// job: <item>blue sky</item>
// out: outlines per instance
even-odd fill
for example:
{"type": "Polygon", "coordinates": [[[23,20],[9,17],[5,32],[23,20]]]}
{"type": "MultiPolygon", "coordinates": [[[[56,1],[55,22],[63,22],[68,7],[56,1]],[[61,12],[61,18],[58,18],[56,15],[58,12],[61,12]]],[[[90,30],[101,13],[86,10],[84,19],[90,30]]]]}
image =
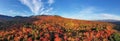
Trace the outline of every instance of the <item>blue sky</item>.
{"type": "Polygon", "coordinates": [[[43,14],[54,15],[58,15],[68,18],[79,19],[90,20],[94,20],[109,19],[120,20],[120,0],[0,0],[0,14],[4,15],[15,16],[24,16],[39,15],[43,14]]]}

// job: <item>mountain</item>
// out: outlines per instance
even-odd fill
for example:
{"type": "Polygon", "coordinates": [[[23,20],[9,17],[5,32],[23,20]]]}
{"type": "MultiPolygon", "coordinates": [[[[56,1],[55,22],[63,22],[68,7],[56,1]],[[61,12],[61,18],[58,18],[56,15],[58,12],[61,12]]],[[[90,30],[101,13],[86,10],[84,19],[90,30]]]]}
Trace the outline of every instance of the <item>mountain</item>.
{"type": "Polygon", "coordinates": [[[4,21],[7,20],[12,20],[13,17],[10,16],[0,15],[0,19],[1,21],[4,20],[4,21]]]}
{"type": "Polygon", "coordinates": [[[21,21],[22,20],[23,21],[27,19],[29,19],[29,17],[27,17],[17,16],[13,17],[4,15],[0,15],[0,20],[1,22],[6,21],[15,21],[13,20],[17,21],[21,21]]]}
{"type": "Polygon", "coordinates": [[[33,41],[31,40],[36,41],[110,41],[114,40],[118,41],[120,36],[118,32],[114,29],[113,29],[115,25],[116,24],[113,24],[106,22],[95,21],[81,20],[66,18],[56,15],[38,15],[38,16],[22,17],[21,16],[11,17],[11,18],[7,16],[1,17],[3,18],[7,18],[5,17],[10,18],[5,20],[7,21],[3,22],[0,22],[0,41],[21,41],[19,40],[24,41],[22,40],[27,41],[33,41]]]}
{"type": "Polygon", "coordinates": [[[120,31],[120,20],[100,20],[103,22],[107,22],[117,25],[113,28],[115,29],[119,31],[120,31]]]}
{"type": "Polygon", "coordinates": [[[108,22],[115,22],[120,21],[120,20],[116,20],[110,19],[106,19],[104,20],[95,20],[97,21],[108,22]]]}
{"type": "Polygon", "coordinates": [[[117,25],[120,25],[120,21],[116,21],[112,22],[109,22],[117,25]]]}
{"type": "Polygon", "coordinates": [[[96,21],[107,22],[112,23],[118,25],[120,25],[120,20],[117,20],[107,19],[105,20],[94,20],[96,21]]]}

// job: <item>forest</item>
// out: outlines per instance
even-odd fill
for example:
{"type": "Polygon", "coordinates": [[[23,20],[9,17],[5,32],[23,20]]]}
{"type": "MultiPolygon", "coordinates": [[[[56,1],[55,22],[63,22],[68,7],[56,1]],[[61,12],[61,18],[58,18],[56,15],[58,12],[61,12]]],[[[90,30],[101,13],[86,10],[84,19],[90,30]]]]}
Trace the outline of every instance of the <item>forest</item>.
{"type": "Polygon", "coordinates": [[[38,16],[33,16],[26,18],[18,17],[20,18],[14,18],[13,20],[3,21],[1,19],[0,24],[0,41],[120,41],[120,34],[118,30],[116,29],[119,29],[120,26],[110,23],[104,22],[95,21],[81,20],[73,19],[65,18],[57,15],[51,16],[53,15],[42,15],[38,16]]]}

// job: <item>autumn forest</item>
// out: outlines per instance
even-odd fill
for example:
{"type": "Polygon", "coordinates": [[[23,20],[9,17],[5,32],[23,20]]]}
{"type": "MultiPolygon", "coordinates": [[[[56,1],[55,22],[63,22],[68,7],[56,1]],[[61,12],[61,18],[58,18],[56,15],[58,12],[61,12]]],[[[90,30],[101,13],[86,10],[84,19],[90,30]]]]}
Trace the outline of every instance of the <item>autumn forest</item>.
{"type": "Polygon", "coordinates": [[[82,20],[72,19],[66,18],[56,15],[40,15],[38,16],[23,17],[17,16],[19,17],[9,18],[9,20],[5,19],[1,19],[0,22],[0,41],[120,41],[120,36],[119,31],[115,29],[117,27],[115,26],[120,27],[116,25],[111,23],[106,22],[92,21],[82,20]]]}

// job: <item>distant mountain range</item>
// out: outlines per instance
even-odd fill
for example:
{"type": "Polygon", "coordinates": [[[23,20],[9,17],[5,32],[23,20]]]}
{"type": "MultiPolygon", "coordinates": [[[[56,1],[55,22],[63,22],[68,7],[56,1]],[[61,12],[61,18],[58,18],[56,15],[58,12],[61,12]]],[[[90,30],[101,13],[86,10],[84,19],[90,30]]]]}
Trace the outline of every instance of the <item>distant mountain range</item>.
{"type": "MultiPolygon", "coordinates": [[[[17,16],[13,17],[4,15],[0,15],[0,21],[8,21],[16,19],[16,20],[25,19],[30,18],[28,17],[17,16]]],[[[112,23],[118,25],[120,25],[120,20],[117,20],[108,19],[104,20],[94,20],[96,21],[103,22],[107,22],[112,23]]],[[[45,16],[44,14],[43,16],[45,16]]]]}
{"type": "Polygon", "coordinates": [[[120,20],[117,20],[107,19],[105,20],[98,20],[96,21],[107,22],[112,23],[118,25],[120,25],[120,20]]]}
{"type": "Polygon", "coordinates": [[[0,15],[0,21],[9,21],[16,20],[27,19],[28,17],[17,16],[13,17],[12,16],[0,15]]]}
{"type": "Polygon", "coordinates": [[[0,15],[0,20],[5,20],[3,21],[8,20],[12,20],[14,18],[10,16],[0,15]]]}

